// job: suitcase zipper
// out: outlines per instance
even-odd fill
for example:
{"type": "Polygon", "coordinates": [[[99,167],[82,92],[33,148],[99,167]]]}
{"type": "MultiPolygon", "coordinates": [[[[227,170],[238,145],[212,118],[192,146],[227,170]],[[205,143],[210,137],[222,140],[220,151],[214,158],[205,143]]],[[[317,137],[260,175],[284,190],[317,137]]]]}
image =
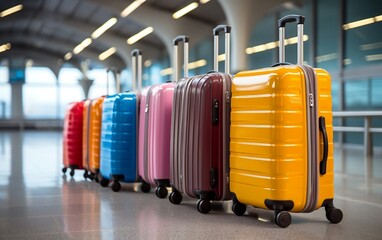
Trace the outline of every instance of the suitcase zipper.
{"type": "Polygon", "coordinates": [[[150,87],[147,93],[146,97],[145,116],[144,136],[144,148],[143,161],[144,171],[145,177],[144,175],[144,180],[149,181],[148,159],[148,142],[149,133],[148,135],[149,117],[150,117],[149,110],[149,106],[150,98],[152,90],[152,87],[150,87]]]}
{"type": "Polygon", "coordinates": [[[307,171],[308,175],[306,204],[302,212],[309,212],[314,211],[317,203],[318,179],[318,170],[317,165],[318,153],[317,126],[317,86],[316,88],[317,81],[314,70],[313,68],[307,65],[303,65],[301,68],[303,71],[306,85],[307,99],[307,119],[308,141],[308,167],[307,171]]]}
{"type": "Polygon", "coordinates": [[[90,160],[89,156],[90,150],[90,135],[91,117],[91,112],[92,100],[89,101],[89,106],[87,116],[87,125],[86,136],[87,134],[86,145],[87,150],[86,153],[86,157],[87,167],[90,172],[90,160]]]}

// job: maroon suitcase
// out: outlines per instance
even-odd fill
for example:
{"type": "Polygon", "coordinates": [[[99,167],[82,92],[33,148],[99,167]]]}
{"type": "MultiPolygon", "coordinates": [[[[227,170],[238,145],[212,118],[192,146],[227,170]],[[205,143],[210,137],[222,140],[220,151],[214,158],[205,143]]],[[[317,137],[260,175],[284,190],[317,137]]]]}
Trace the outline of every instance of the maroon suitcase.
{"type": "MultiPolygon", "coordinates": [[[[168,200],[174,204],[179,204],[182,200],[181,192],[190,197],[199,199],[197,206],[198,212],[207,213],[211,210],[211,200],[230,200],[228,181],[229,165],[228,161],[229,155],[229,131],[230,113],[231,75],[229,75],[229,47],[230,27],[221,25],[214,29],[214,70],[206,74],[184,79],[178,83],[174,91],[173,103],[172,126],[171,174],[172,192],[168,200]],[[218,39],[220,31],[225,31],[226,39],[225,45],[227,60],[225,64],[227,73],[218,73],[218,39]]],[[[183,37],[174,39],[175,54],[174,59],[174,78],[177,79],[177,46],[180,41],[185,41],[185,73],[187,77],[188,39],[183,37]]]]}

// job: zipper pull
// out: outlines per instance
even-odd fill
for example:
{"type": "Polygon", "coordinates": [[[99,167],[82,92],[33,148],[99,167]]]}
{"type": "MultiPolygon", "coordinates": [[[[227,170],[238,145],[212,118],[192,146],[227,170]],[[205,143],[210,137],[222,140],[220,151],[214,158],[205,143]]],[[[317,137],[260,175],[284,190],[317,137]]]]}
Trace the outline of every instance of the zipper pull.
{"type": "Polygon", "coordinates": [[[146,113],[147,113],[149,109],[148,103],[147,105],[146,103],[145,112],[146,113]]]}

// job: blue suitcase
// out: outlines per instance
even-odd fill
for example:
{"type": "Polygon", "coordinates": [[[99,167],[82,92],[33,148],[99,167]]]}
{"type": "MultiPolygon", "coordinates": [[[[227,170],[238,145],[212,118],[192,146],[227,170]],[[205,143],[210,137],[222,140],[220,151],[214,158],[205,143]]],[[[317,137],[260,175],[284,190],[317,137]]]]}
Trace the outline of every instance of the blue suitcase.
{"type": "MultiPolygon", "coordinates": [[[[138,173],[137,148],[138,111],[139,101],[139,93],[133,91],[107,96],[105,99],[103,105],[102,118],[100,156],[100,184],[104,187],[108,186],[111,180],[111,187],[114,192],[118,192],[121,188],[120,182],[133,183],[140,181],[138,173]]],[[[142,181],[141,190],[145,192],[150,191],[150,185],[142,181]]]]}

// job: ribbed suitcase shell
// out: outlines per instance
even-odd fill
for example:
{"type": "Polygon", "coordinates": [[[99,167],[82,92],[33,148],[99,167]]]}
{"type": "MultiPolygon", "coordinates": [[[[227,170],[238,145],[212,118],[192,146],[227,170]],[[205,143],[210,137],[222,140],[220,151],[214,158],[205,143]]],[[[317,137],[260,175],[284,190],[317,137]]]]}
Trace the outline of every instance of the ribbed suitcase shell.
{"type": "Polygon", "coordinates": [[[231,79],[231,75],[213,72],[208,74],[196,76],[179,82],[174,91],[173,119],[172,128],[171,173],[171,184],[177,190],[184,193],[190,197],[213,200],[223,200],[230,199],[227,180],[228,174],[228,160],[229,152],[228,148],[229,138],[229,102],[231,79]],[[214,116],[213,110],[217,100],[217,109],[214,116]],[[219,118],[214,124],[213,117],[219,118]]]}
{"type": "Polygon", "coordinates": [[[83,169],[82,160],[82,139],[83,117],[83,110],[84,102],[74,102],[67,105],[66,113],[64,121],[63,134],[63,164],[65,168],[78,169],[83,169]]]}
{"type": "Polygon", "coordinates": [[[159,186],[169,186],[170,170],[170,146],[171,124],[171,118],[173,101],[174,83],[165,83],[146,88],[142,91],[140,107],[139,142],[139,174],[148,184],[159,186]]]}
{"type": "Polygon", "coordinates": [[[126,92],[106,97],[103,103],[101,135],[100,166],[100,170],[102,177],[109,180],[117,177],[124,182],[136,182],[138,177],[137,164],[137,117],[139,97],[136,92],[126,92]]]}
{"type": "Polygon", "coordinates": [[[101,133],[102,113],[102,109],[103,103],[105,96],[100,97],[95,99],[85,101],[84,106],[83,117],[84,121],[83,128],[83,165],[85,169],[97,175],[100,167],[100,141],[101,133]]]}
{"type": "Polygon", "coordinates": [[[316,141],[312,142],[308,138],[307,112],[309,100],[307,93],[304,73],[301,67],[295,65],[263,69],[238,73],[233,80],[232,87],[230,161],[230,189],[241,203],[264,208],[272,208],[266,204],[266,200],[293,201],[293,208],[284,210],[296,212],[311,211],[322,206],[327,199],[334,199],[333,146],[333,137],[331,91],[331,84],[330,75],[322,69],[315,69],[317,94],[314,108],[316,108],[319,117],[324,116],[326,120],[326,128],[328,136],[329,147],[327,163],[327,173],[321,176],[318,170],[322,155],[322,134],[318,133],[316,141]],[[308,147],[317,143],[318,153],[314,159],[308,158],[308,147]],[[314,196],[314,192],[318,193],[315,206],[309,210],[305,209],[308,199],[314,196]],[[308,181],[311,177],[318,185],[308,194],[308,181]],[[308,173],[309,161],[316,172],[308,173]]]}

